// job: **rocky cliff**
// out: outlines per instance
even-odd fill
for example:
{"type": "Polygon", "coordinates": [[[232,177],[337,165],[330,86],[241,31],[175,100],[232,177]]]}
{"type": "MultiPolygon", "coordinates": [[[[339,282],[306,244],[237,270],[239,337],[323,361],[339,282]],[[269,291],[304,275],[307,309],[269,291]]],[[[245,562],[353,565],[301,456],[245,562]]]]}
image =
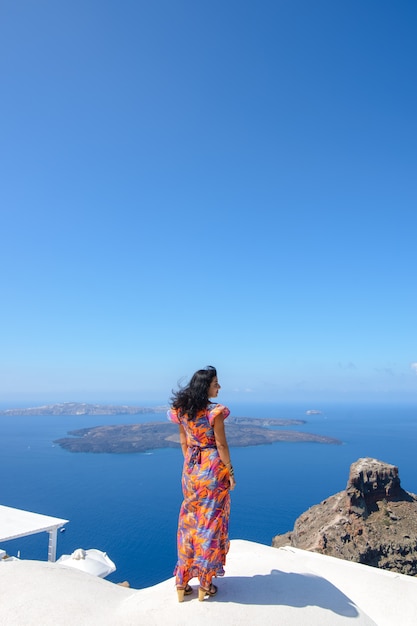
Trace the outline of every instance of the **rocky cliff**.
{"type": "Polygon", "coordinates": [[[401,486],[397,467],[371,458],[362,458],[351,465],[349,477],[345,491],[335,494],[302,514],[296,521],[292,531],[274,537],[272,543],[275,548],[287,545],[414,576],[417,576],[417,496],[404,490],[401,486]]]}

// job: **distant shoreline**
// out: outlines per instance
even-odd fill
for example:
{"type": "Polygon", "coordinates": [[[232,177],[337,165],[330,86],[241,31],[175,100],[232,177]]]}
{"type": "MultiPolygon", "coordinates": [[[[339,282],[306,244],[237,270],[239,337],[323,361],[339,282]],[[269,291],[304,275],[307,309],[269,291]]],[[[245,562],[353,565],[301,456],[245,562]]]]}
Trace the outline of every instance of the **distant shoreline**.
{"type": "Polygon", "coordinates": [[[132,415],[162,413],[168,410],[168,406],[145,407],[122,405],[109,405],[70,402],[48,405],[44,405],[36,407],[22,408],[16,408],[0,410],[0,415],[21,415],[26,416],[35,415],[33,416],[62,415],[132,415]]]}

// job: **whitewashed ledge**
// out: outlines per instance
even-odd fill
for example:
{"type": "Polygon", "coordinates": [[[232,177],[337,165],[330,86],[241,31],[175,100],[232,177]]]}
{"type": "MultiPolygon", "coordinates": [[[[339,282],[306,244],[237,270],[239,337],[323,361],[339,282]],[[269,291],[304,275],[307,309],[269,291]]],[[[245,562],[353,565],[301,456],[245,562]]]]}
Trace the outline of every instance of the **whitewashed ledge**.
{"type": "Polygon", "coordinates": [[[192,623],[201,626],[246,626],[276,624],[288,626],[336,626],[341,625],[414,626],[417,622],[417,579],[288,547],[279,549],[241,540],[233,540],[227,562],[226,577],[216,580],[219,590],[216,598],[208,598],[201,604],[197,599],[197,580],[191,581],[195,588],[193,596],[187,596],[182,604],[177,601],[173,577],[148,589],[136,590],[123,587],[56,563],[33,561],[12,561],[0,563],[0,626],[145,626],[160,625],[181,626],[192,623]]]}

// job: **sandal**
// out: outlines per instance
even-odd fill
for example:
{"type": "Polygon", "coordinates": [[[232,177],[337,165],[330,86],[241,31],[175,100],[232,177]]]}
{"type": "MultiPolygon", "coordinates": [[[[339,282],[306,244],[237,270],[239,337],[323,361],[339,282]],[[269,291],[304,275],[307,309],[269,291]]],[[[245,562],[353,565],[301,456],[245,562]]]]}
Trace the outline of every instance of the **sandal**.
{"type": "Polygon", "coordinates": [[[210,584],[210,585],[209,589],[204,589],[204,588],[200,586],[199,589],[198,594],[198,598],[200,602],[204,600],[205,596],[213,596],[217,594],[218,588],[214,584],[210,584]]]}
{"type": "Polygon", "coordinates": [[[184,587],[177,587],[177,592],[178,600],[179,602],[183,602],[184,598],[185,595],[189,595],[193,593],[193,591],[192,587],[188,584],[184,587]]]}

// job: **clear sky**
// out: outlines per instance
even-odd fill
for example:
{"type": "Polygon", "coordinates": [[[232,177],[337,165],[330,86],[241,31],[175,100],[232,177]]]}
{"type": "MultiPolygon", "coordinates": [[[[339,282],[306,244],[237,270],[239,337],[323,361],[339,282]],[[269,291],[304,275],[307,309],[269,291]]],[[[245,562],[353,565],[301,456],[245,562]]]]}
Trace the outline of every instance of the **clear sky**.
{"type": "Polygon", "coordinates": [[[233,401],[417,400],[416,257],[417,235],[417,3],[413,0],[210,0],[2,0],[0,6],[1,124],[1,209],[0,402],[22,399],[140,402],[143,398],[166,402],[177,381],[209,363],[218,367],[223,401],[233,401]]]}

